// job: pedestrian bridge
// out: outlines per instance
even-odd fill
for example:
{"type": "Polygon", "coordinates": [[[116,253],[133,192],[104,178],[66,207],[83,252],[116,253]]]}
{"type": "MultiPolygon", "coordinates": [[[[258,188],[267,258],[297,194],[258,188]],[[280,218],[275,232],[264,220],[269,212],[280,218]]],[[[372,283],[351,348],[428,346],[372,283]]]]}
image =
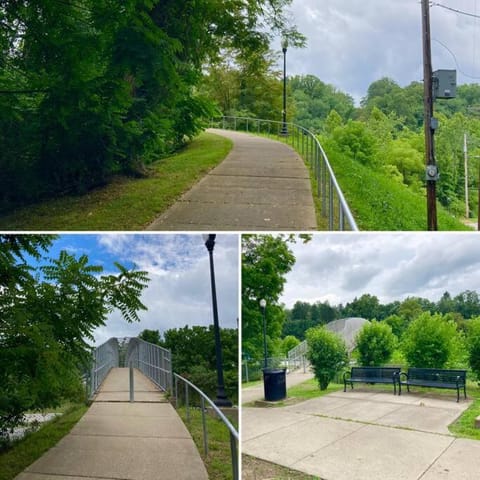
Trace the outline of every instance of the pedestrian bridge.
{"type": "MultiPolygon", "coordinates": [[[[15,480],[111,480],[207,480],[208,475],[199,452],[189,432],[173,406],[166,398],[166,391],[172,392],[171,356],[169,351],[138,339],[129,339],[126,351],[120,350],[118,339],[111,339],[94,351],[94,360],[88,384],[91,390],[92,405],[68,435],[19,475],[15,480]],[[127,366],[119,367],[119,362],[127,366]]],[[[235,468],[237,464],[235,457],[233,464],[235,468]]]]}

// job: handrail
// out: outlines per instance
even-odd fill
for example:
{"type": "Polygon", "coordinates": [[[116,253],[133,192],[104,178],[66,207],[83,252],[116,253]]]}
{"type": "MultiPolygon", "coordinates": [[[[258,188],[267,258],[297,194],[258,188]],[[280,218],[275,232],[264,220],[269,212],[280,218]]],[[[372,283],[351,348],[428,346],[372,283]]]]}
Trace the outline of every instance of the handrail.
{"type": "Polygon", "coordinates": [[[158,386],[162,391],[172,391],[172,372],[171,351],[135,337],[129,339],[126,356],[126,366],[132,366],[137,368],[158,386]]]}
{"type": "Polygon", "coordinates": [[[230,433],[230,440],[232,467],[233,480],[239,480],[238,442],[239,440],[239,435],[237,431],[223,413],[205,393],[192,383],[183,377],[175,373],[174,372],[175,384],[175,389],[176,409],[179,405],[178,386],[178,381],[184,382],[185,386],[185,401],[187,422],[191,421],[190,420],[188,387],[192,388],[200,395],[203,430],[203,440],[205,457],[208,455],[208,434],[206,426],[205,411],[205,401],[209,404],[228,429],[230,433]]]}
{"type": "MultiPolygon", "coordinates": [[[[353,231],[358,231],[358,227],[334,174],[332,167],[324,150],[314,133],[303,127],[293,123],[285,123],[277,121],[246,117],[224,116],[219,119],[223,129],[228,129],[233,125],[233,130],[242,130],[242,125],[245,131],[258,134],[263,133],[271,134],[291,140],[292,147],[297,149],[313,171],[317,186],[316,196],[321,199],[321,212],[323,217],[328,219],[328,229],[344,231],[347,227],[353,231]],[[284,125],[289,133],[284,133],[284,125]]],[[[212,118],[212,125],[216,121],[212,118]]]]}
{"type": "Polygon", "coordinates": [[[90,373],[90,396],[94,395],[110,370],[115,367],[118,367],[119,363],[119,355],[118,342],[116,338],[111,338],[95,349],[92,356],[92,365],[90,373]]]}
{"type": "Polygon", "coordinates": [[[295,347],[288,351],[288,355],[289,365],[292,365],[292,370],[299,368],[303,365],[304,374],[306,370],[306,357],[308,349],[308,345],[306,339],[299,344],[295,347]]]}

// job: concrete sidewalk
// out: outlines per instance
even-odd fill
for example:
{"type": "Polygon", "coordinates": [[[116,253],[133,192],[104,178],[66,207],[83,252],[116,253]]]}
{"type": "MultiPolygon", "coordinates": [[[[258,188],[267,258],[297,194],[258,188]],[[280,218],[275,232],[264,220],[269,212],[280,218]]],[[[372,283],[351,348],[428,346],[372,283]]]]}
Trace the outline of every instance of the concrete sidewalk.
{"type": "Polygon", "coordinates": [[[83,479],[104,480],[155,480],[162,479],[197,480],[207,480],[208,476],[197,449],[188,431],[174,409],[165,399],[163,394],[139,371],[135,370],[135,403],[129,403],[129,384],[128,369],[119,369],[111,370],[94,402],[87,412],[67,436],[19,475],[16,480],[79,480],[83,479]]]}
{"type": "MultiPolygon", "coordinates": [[[[241,389],[241,403],[243,404],[255,401],[264,399],[264,389],[263,382],[257,385],[241,389]]],[[[287,389],[293,386],[301,383],[314,377],[314,374],[308,368],[304,374],[303,369],[298,369],[286,375],[286,381],[287,389]]]]}
{"type": "Polygon", "coordinates": [[[382,392],[365,387],[345,392],[341,391],[284,408],[242,408],[242,447],[244,453],[328,480],[417,480],[456,479],[472,480],[480,477],[480,441],[458,439],[450,434],[447,428],[471,403],[464,400],[457,404],[455,396],[431,396],[420,392],[395,396],[388,391],[382,392]]]}
{"type": "Polygon", "coordinates": [[[149,226],[147,230],[216,230],[252,231],[261,230],[283,230],[300,231],[317,229],[315,212],[308,171],[302,159],[292,148],[280,142],[248,134],[225,130],[209,129],[210,132],[230,138],[234,143],[234,147],[224,161],[210,172],[175,204],[149,226]]]}

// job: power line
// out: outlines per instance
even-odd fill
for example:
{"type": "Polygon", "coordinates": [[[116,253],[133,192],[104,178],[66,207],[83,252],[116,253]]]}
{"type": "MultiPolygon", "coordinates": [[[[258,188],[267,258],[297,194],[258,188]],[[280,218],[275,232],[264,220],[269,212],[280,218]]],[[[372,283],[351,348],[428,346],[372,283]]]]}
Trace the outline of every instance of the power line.
{"type": "Polygon", "coordinates": [[[437,6],[456,13],[459,14],[475,18],[480,18],[480,16],[476,14],[471,13],[456,9],[436,2],[430,1],[430,6],[435,7],[433,6],[437,6]]]}
{"type": "Polygon", "coordinates": [[[440,41],[434,38],[431,39],[443,47],[450,53],[454,60],[458,71],[466,77],[472,79],[476,80],[480,80],[480,77],[470,75],[466,73],[460,68],[459,64],[455,55],[450,48],[440,41]]]}

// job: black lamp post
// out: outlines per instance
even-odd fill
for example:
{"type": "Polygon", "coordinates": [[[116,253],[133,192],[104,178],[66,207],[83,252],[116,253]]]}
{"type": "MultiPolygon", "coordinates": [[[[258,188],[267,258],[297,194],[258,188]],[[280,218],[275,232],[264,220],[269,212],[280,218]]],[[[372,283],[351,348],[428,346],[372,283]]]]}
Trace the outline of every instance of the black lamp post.
{"type": "Polygon", "coordinates": [[[223,373],[223,366],[221,344],[218,316],[217,302],[213,256],[213,251],[215,243],[216,234],[206,234],[202,236],[209,254],[212,297],[215,341],[216,362],[217,376],[217,397],[214,401],[215,405],[223,407],[231,407],[233,403],[228,400],[225,391],[223,373]]]}
{"type": "Polygon", "coordinates": [[[286,119],[286,108],[287,110],[286,101],[286,56],[288,44],[288,41],[286,37],[283,37],[281,43],[283,55],[283,61],[284,59],[283,66],[283,101],[282,120],[282,124],[281,135],[288,136],[288,131],[286,119]]]}
{"type": "Polygon", "coordinates": [[[264,369],[268,369],[267,360],[267,352],[266,331],[266,301],[265,299],[261,299],[259,303],[262,310],[263,316],[263,333],[264,353],[264,369]]]}

